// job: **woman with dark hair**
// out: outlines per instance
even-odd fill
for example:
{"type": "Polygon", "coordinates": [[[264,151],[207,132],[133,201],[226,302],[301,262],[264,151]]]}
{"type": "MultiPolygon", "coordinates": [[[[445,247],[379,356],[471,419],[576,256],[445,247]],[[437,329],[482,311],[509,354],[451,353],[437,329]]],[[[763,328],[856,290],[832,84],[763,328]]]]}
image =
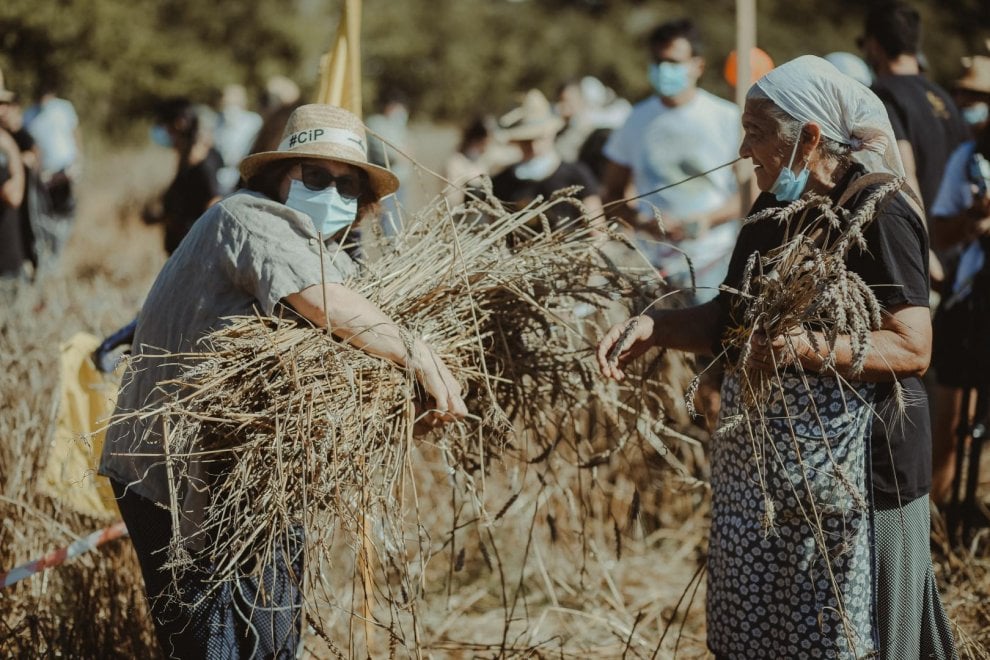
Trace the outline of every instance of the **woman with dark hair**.
{"type": "MultiPolygon", "coordinates": [[[[399,182],[390,171],[367,162],[365,130],[359,119],[344,109],[324,105],[303,105],[292,114],[277,149],[248,156],[239,166],[247,187],[229,196],[201,216],[160,272],[138,318],[134,347],[136,360],[124,375],[117,413],[158,406],[178,394],[174,382],[189,357],[209,349],[199,341],[235,316],[297,314],[318,327],[327,327],[340,340],[412,371],[432,405],[424,420],[432,425],[453,421],[467,414],[459,384],[430,346],[418,338],[407,342],[401,329],[373,303],[343,283],[355,266],[338,245],[353,223],[370,213],[381,198],[396,191],[399,182]]],[[[187,478],[171,483],[165,468],[166,438],[162,419],[133,417],[109,427],[100,469],[111,481],[141,565],[159,642],[168,658],[294,658],[301,626],[302,529],[274,554],[251,559],[262,563],[261,578],[245,578],[218,586],[210,583],[214,564],[200,552],[206,545],[199,527],[212,491],[228,469],[203,456],[185,457],[187,478]],[[193,564],[179,573],[168,565],[175,524],[193,564]]]]}
{"type": "Polygon", "coordinates": [[[149,223],[163,222],[165,226],[164,248],[170,256],[199,217],[222,197],[217,174],[223,165],[222,157],[213,145],[211,111],[180,97],[162,102],[155,111],[156,122],[152,128],[152,139],[158,145],[174,150],[177,156],[177,168],[175,176],[163,195],[159,212],[146,211],[144,218],[149,223]]]}

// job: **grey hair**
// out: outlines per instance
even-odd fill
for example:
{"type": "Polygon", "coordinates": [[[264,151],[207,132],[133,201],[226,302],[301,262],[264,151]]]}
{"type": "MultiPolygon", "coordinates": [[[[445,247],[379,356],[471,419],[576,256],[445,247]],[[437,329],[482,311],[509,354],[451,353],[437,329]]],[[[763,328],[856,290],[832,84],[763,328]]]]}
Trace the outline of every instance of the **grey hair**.
{"type": "MultiPolygon", "coordinates": [[[[799,139],[804,123],[793,117],[781,108],[760,88],[758,84],[754,84],[749,89],[746,96],[747,101],[754,100],[765,102],[767,106],[763,112],[773,120],[777,126],[777,134],[780,139],[789,145],[793,144],[799,139]]],[[[842,143],[822,134],[817,148],[823,157],[834,161],[840,164],[849,164],[852,160],[852,149],[850,145],[842,143]]]]}

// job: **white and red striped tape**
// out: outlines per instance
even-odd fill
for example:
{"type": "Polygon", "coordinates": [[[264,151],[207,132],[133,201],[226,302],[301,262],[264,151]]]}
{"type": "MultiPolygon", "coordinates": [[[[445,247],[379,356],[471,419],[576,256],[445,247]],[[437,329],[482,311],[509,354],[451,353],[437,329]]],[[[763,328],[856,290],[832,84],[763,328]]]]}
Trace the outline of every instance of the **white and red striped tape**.
{"type": "Polygon", "coordinates": [[[89,551],[93,550],[105,543],[118,538],[127,534],[125,523],[121,521],[102,529],[94,532],[84,537],[79,538],[66,547],[55,550],[36,560],[26,563],[4,572],[0,572],[1,589],[6,588],[26,578],[63,563],[89,551]]]}

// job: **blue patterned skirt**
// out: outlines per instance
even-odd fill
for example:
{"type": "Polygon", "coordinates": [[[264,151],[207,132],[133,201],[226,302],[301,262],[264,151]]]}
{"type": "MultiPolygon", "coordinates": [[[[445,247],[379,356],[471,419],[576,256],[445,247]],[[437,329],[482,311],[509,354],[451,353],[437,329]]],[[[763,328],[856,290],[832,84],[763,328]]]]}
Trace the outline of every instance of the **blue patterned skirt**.
{"type": "Polygon", "coordinates": [[[719,657],[740,658],[862,658],[877,654],[869,472],[869,433],[873,413],[874,385],[861,383],[840,385],[834,377],[809,375],[787,376],[762,407],[744,404],[739,377],[727,375],[723,384],[720,428],[712,440],[712,527],[709,547],[707,612],[709,648],[719,657]]]}

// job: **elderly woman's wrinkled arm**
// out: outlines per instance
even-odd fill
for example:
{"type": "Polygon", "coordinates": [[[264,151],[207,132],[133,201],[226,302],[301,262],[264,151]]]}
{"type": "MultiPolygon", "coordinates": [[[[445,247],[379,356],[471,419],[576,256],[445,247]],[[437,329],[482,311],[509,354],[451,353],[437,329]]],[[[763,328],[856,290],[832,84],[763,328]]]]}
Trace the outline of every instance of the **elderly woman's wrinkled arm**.
{"type": "Polygon", "coordinates": [[[886,382],[912,376],[923,376],[930,364],[932,337],[930,310],[924,306],[901,305],[885,312],[880,329],[872,332],[862,371],[853,373],[854,355],[851,337],[847,335],[838,337],[835,346],[829,350],[823,332],[817,331],[812,339],[808,330],[799,329],[787,336],[779,336],[770,341],[763,335],[755,335],[749,361],[751,366],[771,373],[792,361],[796,355],[805,371],[818,372],[823,366],[827,354],[831,351],[836,371],[844,377],[869,382],[886,382]]]}
{"type": "Polygon", "coordinates": [[[601,373],[606,377],[620,381],[626,378],[622,368],[654,346],[702,354],[709,354],[718,336],[719,304],[713,300],[701,305],[677,309],[652,309],[643,314],[614,325],[600,340],[597,351],[597,357],[601,373]]]}
{"type": "Polygon", "coordinates": [[[411,341],[412,345],[408,347],[398,325],[373,303],[359,293],[341,284],[313,285],[285,298],[286,302],[314,325],[324,328],[328,323],[332,333],[342,340],[370,354],[385,358],[413,370],[422,386],[435,403],[435,413],[438,421],[449,421],[462,418],[468,413],[462,398],[462,388],[432,347],[417,337],[411,341]]]}

